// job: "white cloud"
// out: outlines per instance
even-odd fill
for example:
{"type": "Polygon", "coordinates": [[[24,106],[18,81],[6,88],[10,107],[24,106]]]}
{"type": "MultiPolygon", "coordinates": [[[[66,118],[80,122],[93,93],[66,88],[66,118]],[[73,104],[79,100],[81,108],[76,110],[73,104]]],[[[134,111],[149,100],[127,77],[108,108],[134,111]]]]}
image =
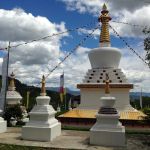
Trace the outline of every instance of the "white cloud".
{"type": "Polygon", "coordinates": [[[67,87],[68,85],[73,88],[77,87],[76,86],[76,84],[81,83],[84,76],[88,69],[90,69],[90,63],[88,59],[88,53],[86,52],[90,51],[90,49],[85,47],[79,47],[75,53],[76,54],[71,55],[64,63],[63,66],[65,73],[65,82],[67,87]]]}
{"type": "MultiPolygon", "coordinates": [[[[78,34],[80,35],[85,34],[91,34],[93,30],[92,29],[80,28],[82,29],[78,30],[78,34]]],[[[99,26],[99,29],[97,29],[93,32],[92,37],[93,35],[94,39],[97,39],[98,38],[100,34],[100,29],[99,31],[100,27],[99,26]]],[[[98,26],[98,25],[97,24],[97,26],[98,26]]]]}
{"type": "MultiPolygon", "coordinates": [[[[134,91],[139,91],[140,87],[143,87],[143,91],[150,92],[149,83],[150,83],[149,79],[150,73],[150,68],[141,60],[127,48],[123,48],[125,49],[121,49],[123,55],[120,64],[120,68],[122,68],[126,76],[129,81],[129,83],[133,83],[135,85],[134,87],[134,91]]],[[[142,46],[138,47],[138,45],[133,47],[139,54],[140,56],[144,58],[145,54],[144,50],[140,50],[144,48],[142,46]]]]}
{"type": "Polygon", "coordinates": [[[14,49],[12,48],[10,51],[10,62],[14,64],[17,60],[18,61],[23,65],[32,65],[36,64],[39,65],[48,64],[48,62],[53,60],[59,58],[59,50],[60,52],[59,46],[61,45],[56,45],[57,43],[55,44],[50,42],[46,42],[42,41],[44,42],[36,42],[29,44],[28,45],[19,47],[14,49]]]}
{"type": "Polygon", "coordinates": [[[146,16],[150,16],[150,5],[147,6],[143,6],[143,7],[136,10],[134,12],[124,11],[123,17],[119,19],[119,21],[126,22],[130,24],[140,25],[138,26],[140,27],[135,27],[127,25],[120,24],[116,23],[111,23],[114,25],[112,25],[117,31],[120,35],[128,37],[144,37],[144,33],[143,35],[142,30],[145,28],[143,27],[149,26],[150,22],[150,18],[146,16]]]}
{"type": "Polygon", "coordinates": [[[76,52],[79,56],[82,54],[84,54],[90,51],[90,49],[85,47],[79,47],[76,52]]]}
{"type": "MultiPolygon", "coordinates": [[[[8,10],[0,9],[0,23],[1,21],[0,28],[1,33],[0,36],[0,40],[3,41],[23,41],[30,40],[42,37],[46,35],[50,35],[59,31],[64,31],[65,27],[64,21],[63,23],[57,24],[50,22],[46,17],[38,16],[34,16],[30,13],[27,13],[22,10],[23,9],[18,9],[8,10]]],[[[56,40],[58,39],[56,38],[55,38],[56,40]]]]}
{"type": "MultiPolygon", "coordinates": [[[[99,14],[100,16],[100,12],[103,4],[106,3],[110,12],[110,17],[111,15],[113,21],[114,20],[125,22],[132,24],[137,24],[143,26],[149,26],[150,22],[150,18],[148,17],[150,14],[150,4],[140,0],[131,0],[106,0],[108,1],[100,0],[60,0],[63,1],[66,5],[68,10],[75,10],[79,12],[80,13],[89,13],[93,15],[98,17],[99,14]]],[[[132,37],[143,37],[143,35],[142,31],[144,27],[135,27],[118,23],[120,24],[115,23],[111,23],[121,36],[132,37]]]]}
{"type": "Polygon", "coordinates": [[[92,14],[97,16],[98,14],[99,16],[98,12],[100,12],[102,7],[105,2],[111,12],[116,15],[118,16],[120,14],[116,14],[119,12],[120,13],[125,10],[127,10],[131,12],[132,12],[144,6],[148,5],[149,4],[140,0],[136,0],[136,4],[134,0],[59,0],[65,3],[67,7],[68,10],[72,11],[76,10],[81,13],[86,13],[88,12],[92,14]]]}
{"type": "MultiPolygon", "coordinates": [[[[49,63],[49,69],[51,69],[59,62],[63,52],[62,52],[60,48],[61,46],[61,39],[66,36],[68,36],[68,33],[65,33],[65,34],[57,36],[52,37],[45,40],[35,42],[15,48],[11,48],[10,51],[10,67],[9,72],[10,74],[12,70],[13,71],[15,72],[18,79],[28,84],[40,82],[40,79],[43,74],[47,74],[49,71],[47,67],[49,63]]],[[[16,8],[17,9],[9,10],[0,9],[0,23],[1,21],[0,28],[0,47],[7,47],[8,45],[8,41],[11,41],[11,45],[15,45],[35,39],[41,38],[41,37],[64,31],[66,30],[65,24],[66,23],[62,22],[59,24],[53,23],[45,17],[39,16],[34,16],[30,13],[26,13],[24,10],[16,8]]]]}

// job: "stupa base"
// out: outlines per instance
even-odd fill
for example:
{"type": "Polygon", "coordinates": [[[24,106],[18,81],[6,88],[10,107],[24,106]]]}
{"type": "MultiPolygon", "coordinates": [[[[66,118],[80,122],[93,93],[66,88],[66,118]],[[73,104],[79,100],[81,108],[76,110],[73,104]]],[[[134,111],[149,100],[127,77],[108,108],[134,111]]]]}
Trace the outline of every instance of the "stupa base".
{"type": "Polygon", "coordinates": [[[107,129],[102,129],[100,130],[101,129],[95,130],[97,129],[91,129],[90,132],[90,144],[92,145],[107,146],[125,146],[126,144],[125,131],[123,126],[121,131],[119,128],[119,131],[116,127],[116,129],[111,129],[105,130],[107,129]]]}
{"type": "Polygon", "coordinates": [[[4,120],[1,116],[0,118],[0,133],[3,133],[7,131],[7,122],[5,121],[4,120]]]}
{"type": "Polygon", "coordinates": [[[59,122],[49,127],[45,127],[29,126],[24,126],[22,129],[22,139],[26,140],[41,141],[51,141],[55,138],[61,134],[61,125],[59,122]]]}

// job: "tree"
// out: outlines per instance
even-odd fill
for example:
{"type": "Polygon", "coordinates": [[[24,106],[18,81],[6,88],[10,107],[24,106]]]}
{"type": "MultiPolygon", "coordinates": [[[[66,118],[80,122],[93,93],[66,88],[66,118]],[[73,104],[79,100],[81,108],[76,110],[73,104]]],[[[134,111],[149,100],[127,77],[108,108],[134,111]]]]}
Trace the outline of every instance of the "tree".
{"type": "Polygon", "coordinates": [[[143,108],[142,110],[147,116],[146,115],[145,119],[149,124],[150,122],[150,108],[146,107],[148,108],[143,108]]]}
{"type": "Polygon", "coordinates": [[[148,63],[150,67],[150,28],[148,29],[149,28],[145,28],[143,31],[143,33],[147,36],[144,40],[144,50],[146,51],[146,55],[145,58],[148,62],[148,63]]]}
{"type": "Polygon", "coordinates": [[[10,122],[12,117],[16,119],[18,121],[20,121],[22,118],[23,117],[21,108],[19,104],[9,107],[6,107],[6,109],[3,117],[5,117],[3,118],[7,121],[7,125],[10,126],[11,126],[11,123],[10,122]]]}

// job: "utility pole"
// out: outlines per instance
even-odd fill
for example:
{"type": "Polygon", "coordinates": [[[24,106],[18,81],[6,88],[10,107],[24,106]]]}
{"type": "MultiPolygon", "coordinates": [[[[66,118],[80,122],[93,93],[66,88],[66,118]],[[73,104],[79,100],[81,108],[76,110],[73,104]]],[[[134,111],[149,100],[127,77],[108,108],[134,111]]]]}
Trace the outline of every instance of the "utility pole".
{"type": "Polygon", "coordinates": [[[6,99],[8,87],[8,79],[9,65],[9,59],[10,45],[10,40],[9,43],[7,50],[8,51],[7,54],[7,67],[6,76],[6,80],[5,93],[4,104],[3,109],[4,107],[4,111],[2,112],[5,112],[6,106],[6,99]]]}

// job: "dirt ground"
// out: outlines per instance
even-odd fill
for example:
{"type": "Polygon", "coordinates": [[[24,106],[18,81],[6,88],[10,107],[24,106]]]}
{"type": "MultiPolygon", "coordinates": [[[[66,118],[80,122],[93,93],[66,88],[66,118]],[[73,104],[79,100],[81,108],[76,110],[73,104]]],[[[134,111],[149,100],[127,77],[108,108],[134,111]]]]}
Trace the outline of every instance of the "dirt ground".
{"type": "MultiPolygon", "coordinates": [[[[1,144],[5,144],[22,145],[22,149],[20,146],[19,150],[23,149],[24,150],[26,146],[34,146],[33,150],[37,149],[44,150],[53,149],[58,150],[56,149],[63,150],[107,150],[150,150],[150,134],[146,133],[142,134],[126,134],[127,143],[125,147],[109,147],[97,146],[93,146],[89,145],[89,131],[79,131],[63,130],[61,136],[58,137],[51,142],[42,142],[32,141],[22,140],[21,137],[21,128],[8,128],[7,132],[3,133],[0,134],[0,142],[1,144]],[[43,148],[38,148],[41,147],[43,148]]],[[[11,150],[13,149],[11,146],[11,150]]],[[[31,147],[30,150],[32,149],[31,147]]],[[[1,150],[1,146],[0,148],[1,150]]]]}

